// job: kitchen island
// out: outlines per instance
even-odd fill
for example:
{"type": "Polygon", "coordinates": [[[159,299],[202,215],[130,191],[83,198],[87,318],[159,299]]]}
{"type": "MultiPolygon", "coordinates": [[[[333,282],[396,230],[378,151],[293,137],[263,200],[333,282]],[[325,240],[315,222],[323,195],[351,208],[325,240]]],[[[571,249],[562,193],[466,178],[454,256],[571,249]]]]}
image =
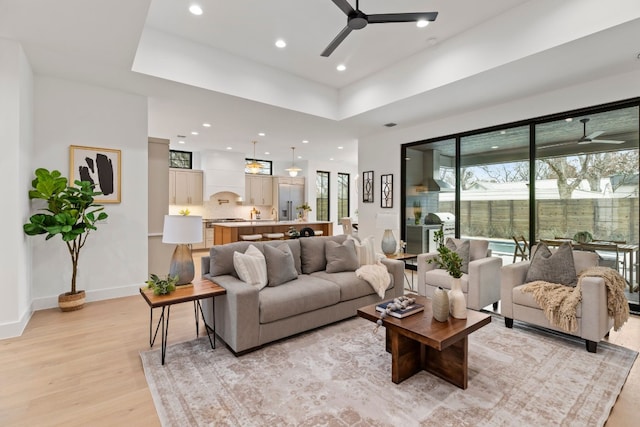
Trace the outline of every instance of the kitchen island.
{"type": "Polygon", "coordinates": [[[329,236],[333,235],[333,223],[328,221],[271,221],[257,220],[255,221],[219,223],[213,224],[214,228],[214,244],[217,245],[240,241],[240,235],[245,235],[269,233],[284,233],[287,239],[290,227],[294,227],[298,232],[307,226],[315,231],[322,231],[324,236],[329,236]]]}

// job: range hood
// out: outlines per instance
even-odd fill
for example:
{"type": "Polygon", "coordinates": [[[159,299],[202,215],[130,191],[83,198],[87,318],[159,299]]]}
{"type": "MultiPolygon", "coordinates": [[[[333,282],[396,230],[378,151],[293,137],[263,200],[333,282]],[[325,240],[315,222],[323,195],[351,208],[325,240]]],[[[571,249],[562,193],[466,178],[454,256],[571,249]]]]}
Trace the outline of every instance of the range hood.
{"type": "Polygon", "coordinates": [[[423,180],[415,189],[417,193],[440,192],[454,191],[455,189],[452,185],[440,179],[440,153],[436,150],[425,150],[423,153],[423,180]]]}

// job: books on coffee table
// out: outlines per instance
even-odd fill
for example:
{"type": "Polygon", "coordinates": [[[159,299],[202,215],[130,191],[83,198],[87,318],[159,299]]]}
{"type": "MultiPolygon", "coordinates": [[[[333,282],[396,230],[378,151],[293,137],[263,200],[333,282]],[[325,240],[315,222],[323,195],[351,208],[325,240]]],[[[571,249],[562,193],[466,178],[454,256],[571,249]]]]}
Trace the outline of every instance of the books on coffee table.
{"type": "MultiPolygon", "coordinates": [[[[417,303],[415,303],[408,306],[404,309],[392,311],[389,312],[388,315],[398,318],[402,318],[424,311],[424,305],[417,303]]],[[[388,301],[376,305],[376,311],[381,312],[385,312],[388,304],[393,303],[393,301],[388,301]]]]}

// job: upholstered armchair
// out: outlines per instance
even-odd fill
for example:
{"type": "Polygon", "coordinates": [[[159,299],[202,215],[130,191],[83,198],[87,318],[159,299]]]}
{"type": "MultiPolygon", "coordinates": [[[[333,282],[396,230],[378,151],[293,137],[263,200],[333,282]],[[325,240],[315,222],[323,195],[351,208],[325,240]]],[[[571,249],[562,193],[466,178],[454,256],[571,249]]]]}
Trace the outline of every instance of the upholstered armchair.
{"type": "MultiPolygon", "coordinates": [[[[514,319],[576,336],[585,339],[586,349],[594,354],[597,350],[597,344],[609,331],[613,325],[613,320],[608,316],[607,307],[607,294],[604,279],[600,277],[583,277],[581,281],[582,298],[576,309],[577,330],[573,334],[551,325],[543,310],[538,304],[531,293],[521,292],[527,278],[531,262],[529,260],[503,266],[501,270],[501,312],[505,319],[505,326],[512,329],[514,319]]],[[[572,251],[576,278],[584,270],[598,265],[598,256],[595,252],[577,251],[572,251]]],[[[531,249],[531,254],[535,254],[536,246],[531,249]]]]}
{"type": "MultiPolygon", "coordinates": [[[[497,304],[500,298],[500,269],[502,265],[502,259],[498,257],[492,257],[489,249],[487,240],[469,240],[469,254],[468,273],[463,272],[461,279],[461,286],[467,302],[467,308],[479,310],[491,304],[497,309],[497,304]]],[[[428,263],[429,259],[437,258],[438,252],[430,252],[418,255],[417,259],[418,285],[418,294],[432,298],[435,289],[439,287],[446,289],[451,289],[451,277],[446,270],[439,268],[436,262],[428,263]]],[[[452,239],[455,244],[459,245],[464,241],[459,239],[452,239]]]]}

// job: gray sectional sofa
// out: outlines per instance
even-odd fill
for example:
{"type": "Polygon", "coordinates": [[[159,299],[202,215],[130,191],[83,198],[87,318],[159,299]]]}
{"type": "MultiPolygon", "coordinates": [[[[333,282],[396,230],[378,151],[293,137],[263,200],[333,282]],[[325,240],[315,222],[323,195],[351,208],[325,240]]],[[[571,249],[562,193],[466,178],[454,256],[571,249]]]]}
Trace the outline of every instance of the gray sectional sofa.
{"type": "MultiPolygon", "coordinates": [[[[215,315],[216,331],[219,336],[236,355],[253,350],[267,343],[354,316],[359,307],[382,301],[369,283],[357,277],[354,271],[326,272],[325,243],[330,240],[342,244],[346,239],[345,235],[334,236],[310,237],[288,240],[257,242],[238,242],[211,247],[209,256],[202,257],[202,276],[217,283],[226,289],[226,295],[215,298],[215,315]],[[233,255],[235,251],[244,253],[251,243],[264,253],[264,245],[288,245],[293,256],[297,278],[275,286],[267,286],[261,289],[240,280],[234,268],[233,255]]],[[[391,299],[404,294],[403,284],[404,262],[395,260],[382,259],[391,277],[391,283],[382,300],[391,299]]],[[[211,300],[207,299],[203,304],[205,319],[211,325],[212,310],[211,300]]]]}

